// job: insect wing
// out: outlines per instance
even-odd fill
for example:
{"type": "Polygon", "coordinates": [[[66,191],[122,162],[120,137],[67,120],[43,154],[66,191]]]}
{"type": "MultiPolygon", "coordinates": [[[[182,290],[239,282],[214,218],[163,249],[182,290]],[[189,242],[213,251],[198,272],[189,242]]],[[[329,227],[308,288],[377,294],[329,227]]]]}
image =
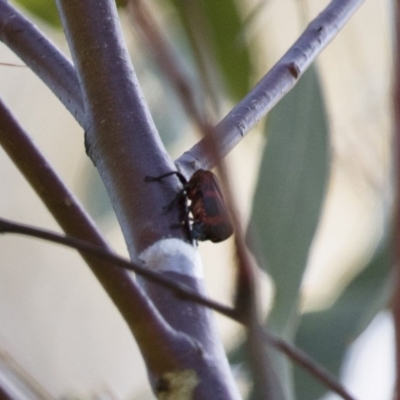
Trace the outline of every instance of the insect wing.
{"type": "Polygon", "coordinates": [[[230,237],[234,231],[224,201],[217,178],[211,171],[198,170],[193,176],[189,183],[188,196],[192,201],[190,208],[194,218],[192,233],[193,237],[198,240],[210,240],[213,242],[220,242],[230,237]]]}

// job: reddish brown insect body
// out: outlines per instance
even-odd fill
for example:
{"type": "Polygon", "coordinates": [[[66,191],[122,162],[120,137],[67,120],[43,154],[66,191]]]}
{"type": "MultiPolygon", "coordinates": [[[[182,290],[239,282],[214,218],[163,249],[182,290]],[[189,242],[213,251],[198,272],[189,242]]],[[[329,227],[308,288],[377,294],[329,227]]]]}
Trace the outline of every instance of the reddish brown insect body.
{"type": "Polygon", "coordinates": [[[233,228],[222,195],[217,178],[211,171],[203,170],[198,170],[193,175],[189,181],[178,171],[173,171],[156,178],[150,177],[145,178],[147,181],[160,180],[168,176],[175,175],[179,178],[183,185],[183,191],[179,195],[178,199],[184,197],[191,202],[187,208],[187,222],[189,226],[189,220],[193,221],[190,228],[191,236],[193,240],[204,241],[209,240],[213,242],[219,242],[225,240],[231,236],[233,232],[233,228]],[[188,217],[190,212],[193,218],[188,217]]]}
{"type": "Polygon", "coordinates": [[[191,231],[193,239],[201,241],[210,240],[213,242],[220,242],[230,237],[234,231],[227,211],[224,202],[217,178],[212,172],[205,170],[198,170],[185,185],[186,196],[191,202],[189,209],[193,217],[192,229],[191,231]]]}

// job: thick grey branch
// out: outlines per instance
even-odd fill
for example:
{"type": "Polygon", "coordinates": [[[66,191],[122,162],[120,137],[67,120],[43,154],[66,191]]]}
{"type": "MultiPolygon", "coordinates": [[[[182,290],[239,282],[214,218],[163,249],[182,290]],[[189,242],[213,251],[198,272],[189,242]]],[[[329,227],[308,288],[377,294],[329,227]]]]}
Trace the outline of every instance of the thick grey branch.
{"type": "MultiPolygon", "coordinates": [[[[147,175],[156,176],[175,169],[162,144],[140,90],[123,38],[114,0],[85,0],[56,0],[81,85],[87,116],[86,144],[88,153],[98,170],[108,192],[121,227],[132,259],[156,242],[168,237],[187,240],[185,228],[171,230],[171,224],[179,221],[179,207],[164,214],[162,207],[169,203],[179,189],[177,178],[161,183],[147,183],[143,180],[147,175]]],[[[209,310],[197,305],[179,301],[167,291],[151,284],[146,284],[146,291],[160,312],[174,330],[190,336],[200,345],[198,357],[194,357],[186,352],[178,351],[173,358],[179,365],[179,369],[189,367],[198,380],[193,395],[193,399],[208,398],[233,399],[239,396],[209,310]]],[[[197,291],[202,291],[202,281],[183,273],[163,272],[197,291]]],[[[156,383],[165,383],[164,379],[174,378],[175,371],[171,370],[172,375],[162,377],[148,365],[154,391],[161,388],[156,383]]],[[[154,342],[153,347],[166,346],[159,340],[154,342]]]]}
{"type": "Polygon", "coordinates": [[[178,191],[177,181],[172,179],[166,185],[150,184],[143,182],[146,175],[156,176],[175,168],[162,144],[142,94],[125,45],[114,2],[109,0],[103,1],[66,1],[58,0],[58,6],[74,62],[81,84],[87,115],[86,144],[88,153],[99,172],[110,197],[131,255],[135,255],[154,242],[167,234],[180,238],[185,238],[183,230],[170,231],[171,219],[175,222],[180,219],[176,212],[162,214],[162,206],[169,203],[174,195],[173,183],[178,191]]]}
{"type": "Polygon", "coordinates": [[[218,146],[218,152],[209,152],[209,147],[213,145],[207,137],[203,139],[175,161],[188,176],[198,169],[211,169],[219,162],[215,158],[215,153],[222,157],[226,156],[274,105],[296,84],[300,77],[320,53],[339,32],[348,20],[363,2],[363,0],[333,0],[323,12],[311,22],[305,31],[289,50],[244,99],[234,107],[230,113],[216,126],[213,142],[218,146]]]}

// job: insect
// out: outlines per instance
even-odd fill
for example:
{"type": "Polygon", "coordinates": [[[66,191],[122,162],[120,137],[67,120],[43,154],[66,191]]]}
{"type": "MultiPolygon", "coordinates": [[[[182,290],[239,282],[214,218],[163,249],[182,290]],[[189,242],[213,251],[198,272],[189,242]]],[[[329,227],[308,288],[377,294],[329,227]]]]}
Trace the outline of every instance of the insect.
{"type": "Polygon", "coordinates": [[[225,240],[231,236],[233,232],[233,227],[224,202],[217,178],[211,171],[200,169],[193,174],[189,181],[178,171],[169,172],[158,177],[146,177],[145,180],[150,181],[160,180],[169,176],[176,175],[183,184],[183,189],[173,201],[166,209],[170,208],[175,203],[183,198],[185,199],[186,209],[185,221],[190,227],[190,232],[192,240],[203,241],[209,240],[215,243],[225,240]],[[188,222],[191,221],[191,226],[188,222]]]}

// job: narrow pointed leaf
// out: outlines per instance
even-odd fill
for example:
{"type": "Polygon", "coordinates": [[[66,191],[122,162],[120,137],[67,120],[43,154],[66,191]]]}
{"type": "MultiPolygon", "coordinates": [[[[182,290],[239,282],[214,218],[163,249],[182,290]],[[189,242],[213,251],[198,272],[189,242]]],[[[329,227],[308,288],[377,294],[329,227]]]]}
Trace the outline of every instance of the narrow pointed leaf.
{"type": "Polygon", "coordinates": [[[55,1],[53,0],[15,0],[15,2],[19,4],[29,11],[30,13],[43,20],[54,27],[59,28],[61,27],[61,23],[55,1]]]}
{"type": "Polygon", "coordinates": [[[276,286],[276,294],[272,311],[269,317],[269,327],[279,334],[287,330],[287,335],[291,337],[296,321],[298,294],[304,271],[306,267],[310,249],[319,221],[329,174],[329,145],[327,119],[322,95],[316,69],[312,66],[304,75],[296,86],[274,109],[270,114],[266,125],[267,142],[260,168],[259,177],[254,197],[251,221],[251,241],[260,265],[265,268],[273,279],[276,286]]]}
{"type": "MultiPolygon", "coordinates": [[[[259,263],[273,279],[275,284],[275,294],[273,306],[267,321],[270,330],[290,341],[295,333],[298,320],[298,308],[299,290],[308,259],[310,249],[319,221],[329,174],[329,144],[326,112],[316,69],[312,66],[304,75],[296,86],[274,109],[270,114],[266,125],[267,141],[260,167],[259,177],[254,197],[249,233],[249,242],[259,263]]],[[[288,400],[295,399],[290,363],[281,355],[271,351],[270,355],[282,386],[286,391],[285,395],[288,400]]],[[[275,385],[272,380],[269,385],[275,385]]]]}
{"type": "MultiPolygon", "coordinates": [[[[338,300],[327,310],[303,315],[296,338],[296,345],[305,351],[337,377],[349,346],[381,310],[385,308],[390,297],[391,281],[390,272],[392,265],[392,238],[389,234],[384,243],[380,246],[375,255],[367,266],[348,286],[343,292],[338,300]]],[[[325,387],[299,368],[295,368],[294,371],[296,392],[298,400],[318,399],[327,391],[325,387]]]]}
{"type": "Polygon", "coordinates": [[[250,88],[250,79],[251,67],[249,51],[246,42],[242,40],[244,26],[236,2],[232,0],[205,0],[198,2],[183,0],[170,0],[180,17],[193,51],[197,56],[198,67],[202,72],[203,83],[207,90],[215,91],[215,79],[222,76],[223,86],[228,94],[234,100],[238,100],[245,96],[250,88]]]}

